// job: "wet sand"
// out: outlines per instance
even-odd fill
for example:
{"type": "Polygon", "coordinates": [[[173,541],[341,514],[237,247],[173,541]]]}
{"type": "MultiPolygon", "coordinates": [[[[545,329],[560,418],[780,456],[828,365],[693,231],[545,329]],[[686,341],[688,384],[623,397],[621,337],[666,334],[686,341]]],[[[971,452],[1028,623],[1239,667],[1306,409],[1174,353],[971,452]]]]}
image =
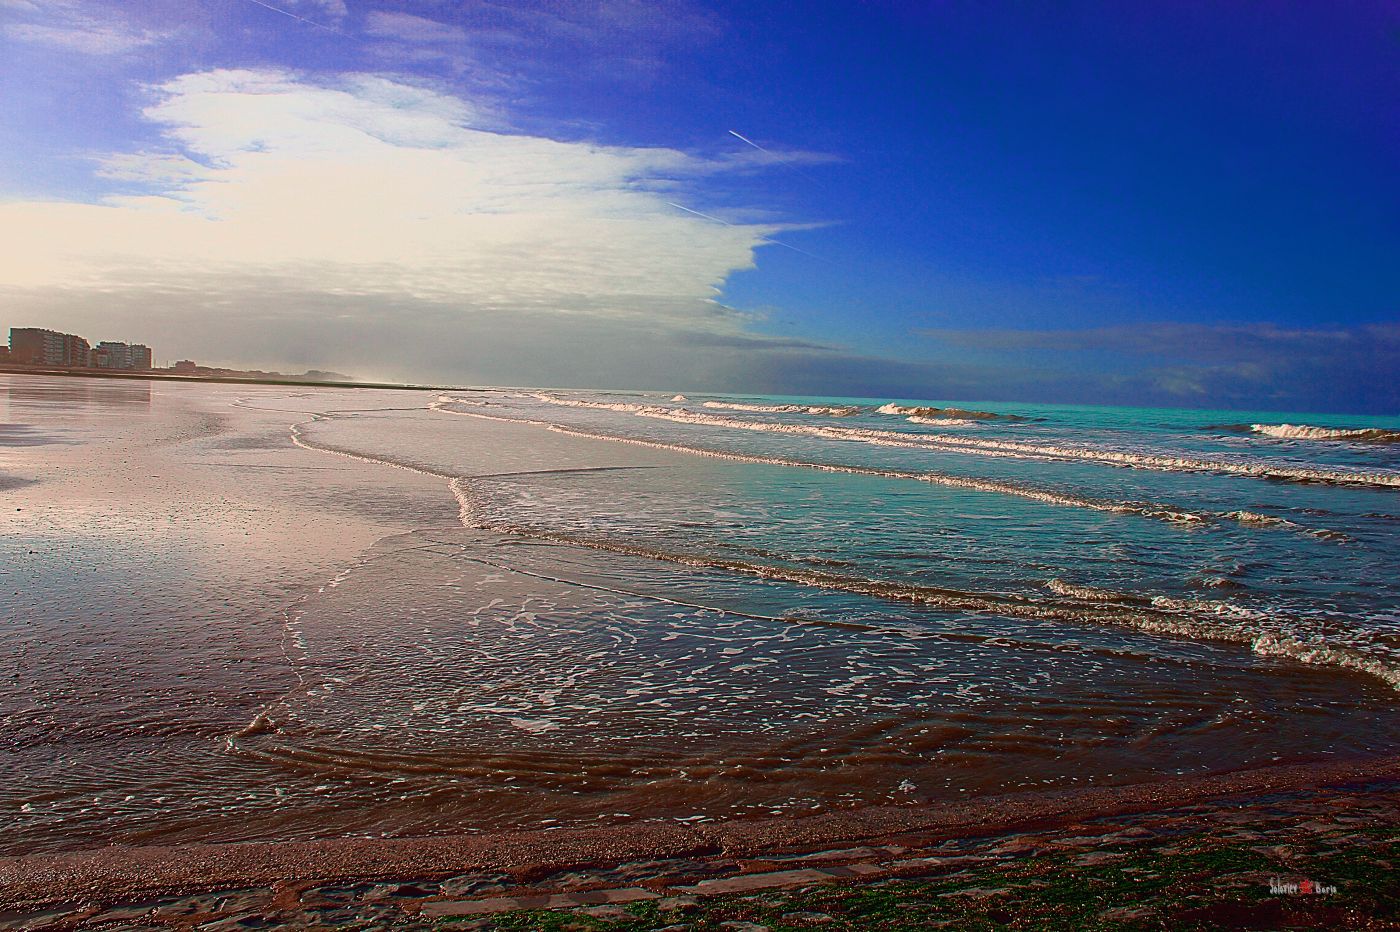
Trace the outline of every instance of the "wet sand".
{"type": "Polygon", "coordinates": [[[516,489],[527,504],[532,482],[592,475],[673,477],[695,490],[753,478],[692,457],[430,412],[424,395],[23,377],[4,382],[4,581],[10,592],[1,684],[0,902],[16,909],[278,884],[434,878],[470,871],[501,871],[521,885],[544,872],[576,866],[704,857],[752,858],[904,836],[961,837],[1296,787],[1396,776],[1396,758],[1365,755],[1394,748],[1393,695],[1367,677],[1313,668],[1282,668],[1240,651],[1113,634],[1112,650],[1068,650],[1023,638],[1019,625],[945,639],[882,639],[840,614],[828,625],[820,610],[828,594],[535,540],[469,527],[454,481],[516,489]],[[990,700],[909,703],[948,667],[986,677],[990,700]],[[1208,696],[1180,674],[1204,658],[1220,672],[1208,696]],[[1065,744],[1020,729],[1046,713],[1065,744]],[[977,646],[1017,638],[1013,661],[977,646]],[[1026,685],[1047,668],[1063,679],[1038,693],[1026,685]],[[952,764],[919,759],[961,741],[952,764]],[[925,729],[934,715],[949,716],[952,730],[925,729]],[[810,620],[783,614],[796,601],[810,620]]]}
{"type": "MultiPolygon", "coordinates": [[[[157,898],[253,888],[304,889],[312,884],[388,881],[407,883],[474,873],[501,875],[523,891],[541,878],[567,871],[611,868],[627,862],[652,862],[651,874],[686,872],[672,862],[738,858],[740,876],[770,860],[858,845],[862,848],[844,853],[847,860],[869,860],[871,847],[897,845],[903,852],[949,839],[989,838],[1023,832],[1050,832],[1092,820],[1199,806],[1263,804],[1271,795],[1312,790],[1317,798],[1364,791],[1364,786],[1400,781],[1400,757],[1324,765],[1279,767],[1127,787],[1007,795],[940,807],[882,807],[796,819],[745,820],[697,826],[661,823],[588,829],[390,839],[334,839],[317,842],[125,847],[0,859],[0,908],[20,915],[58,909],[94,911],[157,898]]],[[[441,895],[409,899],[431,904],[437,915],[490,911],[486,908],[450,906],[482,897],[441,895]]],[[[645,888],[648,868],[634,869],[629,880],[645,888]]],[[[827,867],[839,864],[844,857],[839,851],[822,860],[827,867]]],[[[510,893],[498,884],[487,892],[496,898],[510,893]]]]}

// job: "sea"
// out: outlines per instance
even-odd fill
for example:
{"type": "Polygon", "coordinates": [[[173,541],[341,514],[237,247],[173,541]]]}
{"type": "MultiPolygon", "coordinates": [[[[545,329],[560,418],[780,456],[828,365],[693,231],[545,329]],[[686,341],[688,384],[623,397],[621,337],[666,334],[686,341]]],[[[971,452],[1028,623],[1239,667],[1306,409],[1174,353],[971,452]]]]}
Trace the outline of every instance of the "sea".
{"type": "Polygon", "coordinates": [[[430,834],[655,821],[705,822],[1157,781],[1179,776],[1395,753],[1400,735],[1400,418],[1278,412],[1076,406],[951,400],[496,388],[428,392],[151,383],[137,399],[111,400],[132,386],[73,389],[74,380],[9,377],[0,444],[0,495],[20,502],[6,511],[0,718],[9,765],[0,772],[0,834],[9,853],[131,843],[430,834]]]}

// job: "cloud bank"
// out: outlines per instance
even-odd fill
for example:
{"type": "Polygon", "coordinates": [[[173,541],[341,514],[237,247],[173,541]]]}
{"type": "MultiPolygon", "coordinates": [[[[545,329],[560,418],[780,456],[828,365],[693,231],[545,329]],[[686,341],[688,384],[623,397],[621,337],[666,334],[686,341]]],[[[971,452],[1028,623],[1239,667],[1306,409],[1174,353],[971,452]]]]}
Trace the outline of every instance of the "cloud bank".
{"type": "Polygon", "coordinates": [[[0,27],[0,35],[11,41],[32,43],[86,56],[123,56],[165,42],[177,34],[178,30],[167,28],[149,28],[132,21],[124,10],[101,6],[91,6],[72,0],[50,0],[42,5],[34,0],[5,0],[0,7],[13,20],[0,27]]]}
{"type": "Polygon", "coordinates": [[[1325,328],[1290,328],[1268,323],[1236,324],[1161,322],[1073,330],[961,329],[924,330],[931,353],[959,359],[963,391],[988,391],[984,397],[1031,397],[1089,403],[1295,410],[1350,410],[1381,414],[1400,413],[1400,322],[1325,328]],[[1000,383],[987,377],[1001,372],[1000,383]]]}
{"type": "Polygon", "coordinates": [[[98,172],[115,187],[100,203],[13,202],[0,206],[0,282],[12,307],[57,314],[63,324],[85,332],[142,333],[159,316],[167,351],[246,360],[270,320],[309,321],[311,346],[340,344],[342,329],[376,323],[351,339],[383,338],[398,328],[420,342],[380,342],[380,368],[408,375],[423,355],[421,340],[466,351],[475,331],[564,320],[623,322],[655,332],[737,334],[746,319],[715,300],[727,275],[754,265],[754,251],[779,226],[757,223],[718,224],[675,209],[699,178],[753,168],[753,162],[708,160],[675,149],[592,145],[482,129],[470,103],[431,89],[372,74],[313,81],[285,71],[221,70],[186,75],[154,87],[145,117],[160,127],[165,146],[158,151],[114,153],[100,159],[98,172]]]}

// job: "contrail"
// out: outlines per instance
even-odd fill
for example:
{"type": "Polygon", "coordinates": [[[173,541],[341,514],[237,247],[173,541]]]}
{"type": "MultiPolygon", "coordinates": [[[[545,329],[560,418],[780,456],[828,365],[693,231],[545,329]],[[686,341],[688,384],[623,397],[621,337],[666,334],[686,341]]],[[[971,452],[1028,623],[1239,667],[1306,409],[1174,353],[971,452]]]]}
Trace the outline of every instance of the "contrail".
{"type": "Polygon", "coordinates": [[[727,132],[735,137],[754,148],[771,155],[775,155],[764,147],[754,142],[745,136],[731,129],[727,132]]]}
{"type": "MultiPolygon", "coordinates": [[[[729,227],[735,227],[736,225],[722,219],[684,206],[673,202],[665,202],[670,206],[683,211],[729,227]]],[[[760,242],[779,245],[817,260],[821,261],[819,257],[811,253],[787,243],[765,236],[760,242]]]]}
{"type": "Polygon", "coordinates": [[[334,27],[309,19],[287,10],[272,5],[261,0],[248,0],[252,3],[271,11],[276,12],[304,23],[348,38],[352,38],[346,33],[334,27]]]}
{"type": "Polygon", "coordinates": [[[727,226],[734,226],[736,225],[722,219],[684,206],[673,202],[667,202],[668,206],[678,209],[727,226]]]}
{"type": "Polygon", "coordinates": [[[821,184],[819,180],[802,168],[800,164],[778,152],[769,149],[755,142],[743,134],[731,129],[726,132],[753,148],[781,162],[789,168],[811,181],[821,184]]]}

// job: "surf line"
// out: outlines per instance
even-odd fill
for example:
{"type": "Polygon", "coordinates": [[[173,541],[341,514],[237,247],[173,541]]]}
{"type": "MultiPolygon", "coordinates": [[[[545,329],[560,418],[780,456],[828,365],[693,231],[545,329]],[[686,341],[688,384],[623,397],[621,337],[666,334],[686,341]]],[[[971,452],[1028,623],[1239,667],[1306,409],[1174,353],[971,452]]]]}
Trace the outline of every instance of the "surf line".
{"type": "MultiPolygon", "coordinates": [[[[1400,663],[1369,655],[1351,645],[1331,645],[1283,631],[1271,631],[1240,616],[1235,624],[1222,623],[1228,603],[1153,602],[1146,605],[1116,603],[1105,600],[1103,589],[1086,598],[1077,596],[1071,587],[1050,585],[1050,591],[1071,596],[1067,599],[1051,600],[1013,597],[908,584],[670,552],[607,540],[587,538],[514,525],[485,525],[477,521],[472,527],[611,553],[657,560],[697,568],[723,571],[789,584],[848,592],[886,600],[927,606],[935,610],[1127,628],[1155,636],[1242,645],[1259,657],[1280,657],[1304,664],[1325,666],[1369,675],[1400,691],[1400,663]]],[[[773,620],[800,625],[814,621],[797,617],[773,620]]],[[[868,630],[892,630],[862,625],[848,625],[868,630]]],[[[469,505],[462,504],[463,515],[469,514],[469,505]]]]}
{"type": "Polygon", "coordinates": [[[852,428],[737,419],[654,405],[587,401],[534,392],[528,396],[552,405],[622,411],[641,417],[732,429],[793,434],[842,441],[858,441],[880,446],[951,451],[964,454],[1055,462],[1089,462],[1127,468],[1173,472],[1226,474],[1277,481],[1383,488],[1400,488],[1400,473],[1382,472],[1365,473],[1333,469],[1274,465],[1258,462],[1235,462],[1059,445],[930,433],[904,433],[878,429],[852,428]]]}
{"type": "MultiPolygon", "coordinates": [[[[1222,625],[1217,618],[1153,607],[1103,605],[1099,597],[1087,601],[1053,602],[957,591],[746,563],[742,561],[699,557],[509,525],[493,526],[484,516],[468,484],[472,478],[311,443],[301,437],[301,426],[327,417],[315,413],[308,419],[290,426],[295,445],[313,451],[333,454],[448,480],[448,489],[458,503],[458,519],[465,528],[552,541],[561,544],[730,572],[792,584],[847,591],[868,596],[927,605],[936,609],[1019,618],[1121,626],[1160,636],[1241,644],[1259,656],[1285,657],[1296,662],[1340,668],[1370,675],[1400,691],[1400,667],[1347,646],[1332,646],[1306,641],[1287,633],[1267,631],[1254,624],[1222,625]]],[[[506,423],[528,423],[586,437],[593,435],[542,422],[455,411],[439,407],[450,399],[429,404],[429,409],[506,423]]],[[[623,440],[690,453],[697,451],[675,445],[623,440]]],[[[821,464],[781,463],[847,472],[847,468],[821,464]]],[[[598,435],[592,439],[618,440],[607,435],[598,435]]],[[[753,462],[766,462],[767,458],[745,457],[753,462]]],[[[710,453],[725,459],[740,455],[710,453]]],[[[791,618],[784,623],[802,623],[802,618],[791,618]]]]}
{"type": "MultiPolygon", "coordinates": [[[[601,585],[528,570],[479,557],[469,556],[459,553],[455,558],[522,576],[572,587],[692,609],[721,615],[782,624],[821,624],[860,630],[877,630],[877,626],[854,623],[807,619],[800,616],[773,616],[676,599],[664,596],[601,585]]],[[[511,536],[530,536],[488,527],[472,527],[471,530],[483,530],[495,533],[505,533],[511,536]]],[[[463,549],[461,545],[437,540],[438,545],[463,549]]],[[[878,630],[886,630],[888,626],[878,626],[878,630]]]]}
{"type": "Polygon", "coordinates": [[[1339,543],[1350,540],[1345,535],[1331,531],[1310,529],[1291,521],[1247,512],[1209,513],[1149,502],[1122,502],[1034,488],[1007,481],[967,477],[930,471],[916,472],[847,465],[839,465],[779,457],[740,453],[646,439],[617,436],[539,420],[456,410],[445,406],[459,401],[445,396],[427,405],[430,410],[459,416],[538,427],[571,436],[640,446],[667,451],[745,463],[809,469],[820,471],[924,482],[933,485],[1014,496],[1057,506],[1082,508],[1107,513],[1138,516],[1186,527],[1204,527],[1215,523],[1228,522],[1250,526],[1296,531],[1316,538],[1339,543]]]}

